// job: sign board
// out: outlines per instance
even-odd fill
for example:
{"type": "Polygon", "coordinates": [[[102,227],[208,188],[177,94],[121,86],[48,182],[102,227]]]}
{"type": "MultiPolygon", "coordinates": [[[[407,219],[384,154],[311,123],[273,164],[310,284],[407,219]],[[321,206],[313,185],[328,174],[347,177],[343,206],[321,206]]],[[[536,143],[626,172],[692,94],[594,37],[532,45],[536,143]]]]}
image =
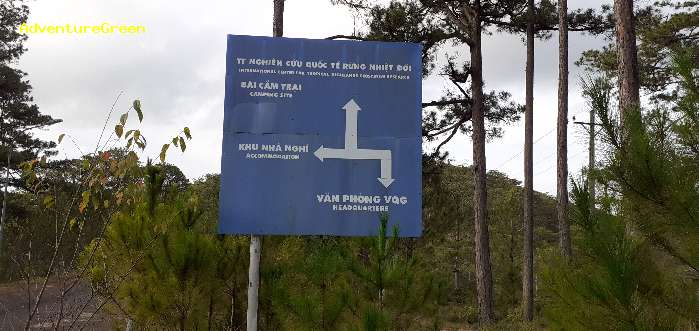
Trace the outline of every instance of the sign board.
{"type": "Polygon", "coordinates": [[[377,234],[380,214],[387,213],[390,227],[398,225],[400,236],[415,237],[421,234],[421,50],[419,44],[296,39],[229,35],[227,47],[220,202],[219,232],[227,234],[314,235],[363,236],[377,234]]]}

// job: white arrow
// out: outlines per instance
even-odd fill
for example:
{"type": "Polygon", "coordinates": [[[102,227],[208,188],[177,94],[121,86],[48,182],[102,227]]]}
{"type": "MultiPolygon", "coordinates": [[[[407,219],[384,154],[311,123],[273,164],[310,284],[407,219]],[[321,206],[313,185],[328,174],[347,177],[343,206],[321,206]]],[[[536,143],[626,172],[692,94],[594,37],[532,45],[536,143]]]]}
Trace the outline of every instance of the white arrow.
{"type": "Polygon", "coordinates": [[[346,149],[325,148],[322,144],[313,154],[321,161],[327,158],[357,160],[380,160],[381,172],[381,177],[377,178],[386,188],[396,180],[392,178],[392,159],[390,150],[357,149],[352,150],[346,149]]]}
{"type": "MultiPolygon", "coordinates": [[[[390,165],[391,157],[391,150],[356,149],[351,150],[345,149],[325,148],[322,144],[313,154],[322,161],[326,158],[361,160],[386,160],[390,165]]],[[[387,174],[390,176],[390,166],[387,174]]],[[[382,178],[383,176],[383,169],[382,171],[382,178]]]]}
{"type": "Polygon", "coordinates": [[[393,183],[396,180],[392,178],[391,169],[392,171],[391,167],[392,161],[390,155],[390,151],[387,152],[389,152],[389,156],[386,160],[386,158],[382,158],[381,161],[381,177],[377,178],[381,183],[384,187],[389,188],[387,187],[393,183]]]}
{"type": "Polygon", "coordinates": [[[345,143],[345,149],[357,149],[357,131],[358,111],[361,109],[357,103],[352,99],[344,105],[342,109],[344,109],[346,113],[345,143]]]}
{"type": "Polygon", "coordinates": [[[380,160],[380,165],[381,173],[378,181],[386,188],[392,184],[395,180],[392,176],[392,159],[390,150],[357,149],[357,130],[358,112],[362,108],[352,99],[343,106],[346,113],[345,144],[345,149],[326,148],[322,145],[313,153],[322,163],[326,158],[359,160],[380,160]]]}

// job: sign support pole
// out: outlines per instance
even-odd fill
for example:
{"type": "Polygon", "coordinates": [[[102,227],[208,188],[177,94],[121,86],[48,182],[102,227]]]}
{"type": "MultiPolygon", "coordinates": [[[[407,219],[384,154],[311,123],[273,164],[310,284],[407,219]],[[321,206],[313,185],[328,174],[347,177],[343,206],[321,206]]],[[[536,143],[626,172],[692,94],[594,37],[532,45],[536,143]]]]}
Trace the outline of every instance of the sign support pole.
{"type": "MultiPolygon", "coordinates": [[[[259,284],[259,277],[261,246],[261,236],[252,234],[250,238],[250,257],[249,272],[248,295],[247,322],[247,331],[257,331],[257,316],[259,297],[258,298],[259,284]]],[[[273,27],[273,37],[281,37],[283,34],[283,20],[284,4],[285,0],[274,0],[273,27]]]]}
{"type": "Polygon", "coordinates": [[[248,295],[247,322],[247,331],[257,331],[257,312],[259,297],[258,298],[259,282],[259,276],[261,245],[261,239],[259,235],[251,235],[250,240],[250,257],[249,272],[248,295]]]}

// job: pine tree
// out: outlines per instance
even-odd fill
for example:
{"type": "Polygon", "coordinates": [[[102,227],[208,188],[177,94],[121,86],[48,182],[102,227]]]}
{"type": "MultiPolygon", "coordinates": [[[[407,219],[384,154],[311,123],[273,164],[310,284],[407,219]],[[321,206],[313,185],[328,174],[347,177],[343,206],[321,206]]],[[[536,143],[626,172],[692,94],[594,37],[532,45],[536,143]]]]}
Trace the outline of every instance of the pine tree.
{"type": "MultiPolygon", "coordinates": [[[[0,49],[0,110],[2,114],[0,124],[0,140],[3,146],[0,155],[3,172],[8,169],[13,176],[19,172],[18,165],[26,161],[36,158],[38,154],[43,152],[50,154],[50,149],[56,146],[53,142],[46,142],[34,137],[31,131],[55,124],[61,121],[52,118],[51,116],[40,113],[31,96],[31,86],[25,78],[26,74],[13,66],[25,50],[23,43],[27,37],[19,33],[19,26],[26,22],[29,12],[28,7],[20,1],[1,0],[0,5],[0,41],[3,45],[0,49]]],[[[20,179],[11,181],[11,186],[18,187],[22,185],[20,179]]]]}
{"type": "Polygon", "coordinates": [[[174,328],[181,330],[202,329],[221,329],[241,320],[241,316],[235,313],[235,300],[239,300],[243,292],[243,282],[238,279],[244,272],[245,246],[247,242],[241,237],[219,237],[210,232],[215,219],[204,219],[199,197],[191,192],[182,192],[170,197],[163,194],[166,175],[161,167],[147,165],[144,171],[143,188],[130,197],[134,202],[113,215],[103,238],[96,238],[83,251],[82,264],[88,268],[90,281],[96,293],[105,298],[111,298],[110,307],[116,313],[131,318],[139,327],[174,328]],[[226,291],[233,298],[226,301],[226,291]]]}
{"type": "MultiPolygon", "coordinates": [[[[527,2],[522,0],[500,1],[483,0],[459,1],[432,0],[428,1],[391,1],[387,6],[375,5],[369,0],[334,0],[356,9],[368,10],[370,32],[364,36],[339,36],[331,37],[393,41],[415,42],[423,44],[423,74],[427,75],[435,66],[433,62],[436,47],[447,42],[452,42],[469,50],[470,58],[462,67],[456,66],[453,60],[449,61],[443,72],[460,92],[447,94],[440,100],[423,104],[423,108],[435,106],[437,110],[427,111],[423,124],[423,137],[428,141],[442,139],[431,156],[441,158],[440,148],[459,132],[471,133],[473,145],[474,194],[473,199],[477,290],[481,321],[487,324],[494,319],[489,240],[487,217],[487,204],[485,156],[485,138],[499,135],[501,129],[496,125],[518,120],[523,107],[509,103],[509,94],[505,92],[484,93],[483,87],[481,39],[483,31],[496,30],[520,34],[526,30],[527,18],[524,14],[527,2]]],[[[578,10],[567,17],[572,30],[599,33],[610,27],[609,21],[592,10],[578,10]]],[[[548,1],[543,1],[536,15],[537,37],[545,37],[547,32],[557,29],[556,8],[548,1]]]]}
{"type": "Polygon", "coordinates": [[[281,313],[291,317],[285,328],[292,329],[319,330],[338,330],[347,320],[348,297],[350,292],[348,278],[346,272],[348,268],[346,252],[346,247],[339,238],[325,237],[318,238],[290,238],[281,249],[294,254],[289,257],[293,260],[285,266],[282,278],[282,286],[278,287],[274,293],[273,301],[281,313]]]}
{"type": "Polygon", "coordinates": [[[559,22],[559,72],[557,134],[557,215],[559,227],[559,245],[562,255],[569,258],[572,256],[572,250],[570,233],[568,205],[569,201],[568,192],[568,159],[567,150],[568,101],[568,83],[569,79],[568,58],[568,43],[567,0],[559,0],[558,8],[559,22]]]}
{"type": "Polygon", "coordinates": [[[3,197],[2,210],[0,216],[0,251],[2,250],[3,228],[7,215],[8,186],[21,187],[23,182],[16,175],[20,173],[19,165],[29,160],[35,159],[40,152],[49,155],[54,154],[50,149],[55,147],[55,143],[43,141],[32,136],[32,130],[46,127],[61,121],[40,113],[31,96],[31,86],[25,79],[26,73],[12,66],[25,50],[23,43],[27,37],[18,32],[20,25],[26,22],[29,12],[28,7],[20,1],[0,0],[0,56],[0,168],[3,179],[3,197]]]}
{"type": "MultiPolygon", "coordinates": [[[[610,106],[598,107],[602,138],[608,160],[598,172],[597,180],[612,192],[604,198],[601,209],[592,208],[592,200],[585,185],[573,184],[573,220],[580,230],[579,257],[571,265],[553,263],[543,275],[550,301],[545,306],[550,319],[559,326],[574,330],[616,329],[621,330],[692,330],[699,324],[699,246],[699,192],[695,189],[699,179],[699,116],[699,79],[696,75],[697,67],[690,49],[677,49],[673,56],[675,75],[681,79],[673,107],[658,106],[624,115],[612,111],[610,106]],[[621,116],[628,116],[622,125],[618,121],[621,116]]],[[[609,94],[588,91],[587,96],[604,96],[609,94]]],[[[594,84],[592,88],[610,88],[609,84],[594,84]]]]}
{"type": "MultiPolygon", "coordinates": [[[[648,95],[650,99],[656,102],[670,101],[674,99],[676,90],[681,79],[673,68],[672,59],[673,50],[680,48],[687,49],[692,62],[699,63],[699,32],[696,28],[699,23],[699,4],[695,1],[657,1],[654,7],[636,8],[634,15],[634,26],[636,34],[639,78],[640,87],[644,95],[648,95]]],[[[591,50],[585,51],[577,63],[584,66],[589,71],[602,73],[612,78],[618,77],[618,57],[614,33],[606,33],[605,38],[610,42],[600,50],[591,50]]]]}
{"type": "MultiPolygon", "coordinates": [[[[445,51],[438,46],[453,42],[463,45],[463,33],[450,24],[445,24],[438,11],[431,10],[428,4],[415,1],[392,1],[385,5],[372,5],[366,1],[338,0],[337,2],[363,8],[367,18],[367,33],[348,36],[340,34],[329,39],[344,38],[366,40],[391,41],[419,43],[422,45],[422,72],[424,78],[436,72],[451,81],[451,88],[445,89],[443,96],[435,100],[422,103],[423,112],[422,135],[425,141],[438,143],[437,147],[427,155],[430,159],[444,159],[447,155],[441,149],[459,133],[471,134],[473,130],[471,122],[473,114],[473,94],[470,87],[472,73],[470,62],[465,60],[463,64],[457,63],[456,53],[437,54],[445,51]],[[445,66],[439,67],[436,61],[444,55],[448,60],[445,66]]],[[[523,107],[512,102],[509,93],[502,91],[484,91],[483,100],[484,117],[487,123],[486,134],[488,138],[498,138],[502,133],[502,126],[519,120],[523,107]]]]}
{"type": "Polygon", "coordinates": [[[525,320],[532,321],[534,312],[534,245],[533,202],[533,116],[534,60],[535,15],[534,10],[534,0],[527,0],[526,57],[526,89],[525,122],[524,163],[523,217],[523,222],[524,234],[522,280],[523,315],[525,320]]]}
{"type": "Polygon", "coordinates": [[[619,102],[621,121],[624,123],[637,112],[640,106],[640,86],[637,54],[636,35],[634,13],[634,0],[614,0],[614,9],[616,36],[618,70],[619,78],[619,102]]]}
{"type": "Polygon", "coordinates": [[[355,279],[353,294],[346,297],[348,308],[353,315],[358,317],[359,329],[368,331],[438,329],[436,310],[439,299],[445,296],[443,283],[437,281],[431,271],[425,268],[415,257],[401,249],[401,241],[398,237],[398,229],[395,225],[389,235],[388,215],[380,215],[379,233],[365,242],[370,245],[362,245],[362,253],[351,259],[350,269],[355,279]]]}

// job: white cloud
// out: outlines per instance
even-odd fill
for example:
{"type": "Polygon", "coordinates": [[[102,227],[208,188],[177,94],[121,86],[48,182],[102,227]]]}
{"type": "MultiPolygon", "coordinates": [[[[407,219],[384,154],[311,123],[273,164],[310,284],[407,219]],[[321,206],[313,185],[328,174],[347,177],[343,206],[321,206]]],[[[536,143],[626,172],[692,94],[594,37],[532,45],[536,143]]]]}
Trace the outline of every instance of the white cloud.
{"type": "MultiPolygon", "coordinates": [[[[70,133],[85,151],[93,148],[107,112],[119,91],[125,91],[117,104],[116,115],[126,110],[134,98],[142,99],[145,116],[142,128],[150,143],[147,154],[155,158],[162,144],[188,124],[194,137],[186,154],[172,153],[169,161],[180,166],[188,177],[193,178],[219,171],[225,66],[226,34],[270,35],[272,27],[272,1],[239,1],[221,0],[205,2],[152,0],[147,1],[37,0],[30,3],[31,13],[30,21],[42,24],[98,24],[103,23],[144,25],[147,30],[143,35],[31,35],[26,45],[30,49],[19,62],[34,87],[35,100],[43,112],[65,121],[39,135],[53,140],[61,132],[70,133]]],[[[352,12],[342,7],[333,7],[328,0],[287,0],[285,16],[285,37],[322,38],[337,34],[350,34],[363,20],[355,18],[352,12]]],[[[496,35],[485,38],[485,77],[488,89],[509,90],[517,101],[523,101],[524,77],[524,47],[519,36],[496,35]]],[[[535,113],[535,139],[555,127],[556,115],[557,41],[556,35],[548,42],[537,42],[535,113]]],[[[555,132],[542,139],[535,147],[535,173],[550,169],[534,179],[535,189],[555,193],[555,156],[543,159],[555,151],[555,132]]],[[[493,170],[522,148],[523,132],[520,124],[506,130],[505,138],[488,143],[488,167],[493,170]]],[[[457,163],[471,163],[470,139],[459,136],[448,148],[457,163]]],[[[601,45],[600,41],[571,33],[571,63],[579,56],[580,51],[601,45]]],[[[586,149],[586,142],[575,135],[571,125],[571,170],[577,169],[584,163],[580,151],[586,149]]],[[[571,67],[571,114],[586,112],[577,87],[577,69],[571,67]]],[[[423,85],[424,100],[437,98],[445,85],[440,78],[432,78],[423,85]]],[[[497,169],[521,180],[521,156],[497,169]]],[[[586,0],[570,1],[570,8],[590,4],[586,0]]],[[[73,157],[78,153],[65,144],[65,155],[73,157]]],[[[107,125],[107,133],[111,132],[112,125],[107,125]]]]}

